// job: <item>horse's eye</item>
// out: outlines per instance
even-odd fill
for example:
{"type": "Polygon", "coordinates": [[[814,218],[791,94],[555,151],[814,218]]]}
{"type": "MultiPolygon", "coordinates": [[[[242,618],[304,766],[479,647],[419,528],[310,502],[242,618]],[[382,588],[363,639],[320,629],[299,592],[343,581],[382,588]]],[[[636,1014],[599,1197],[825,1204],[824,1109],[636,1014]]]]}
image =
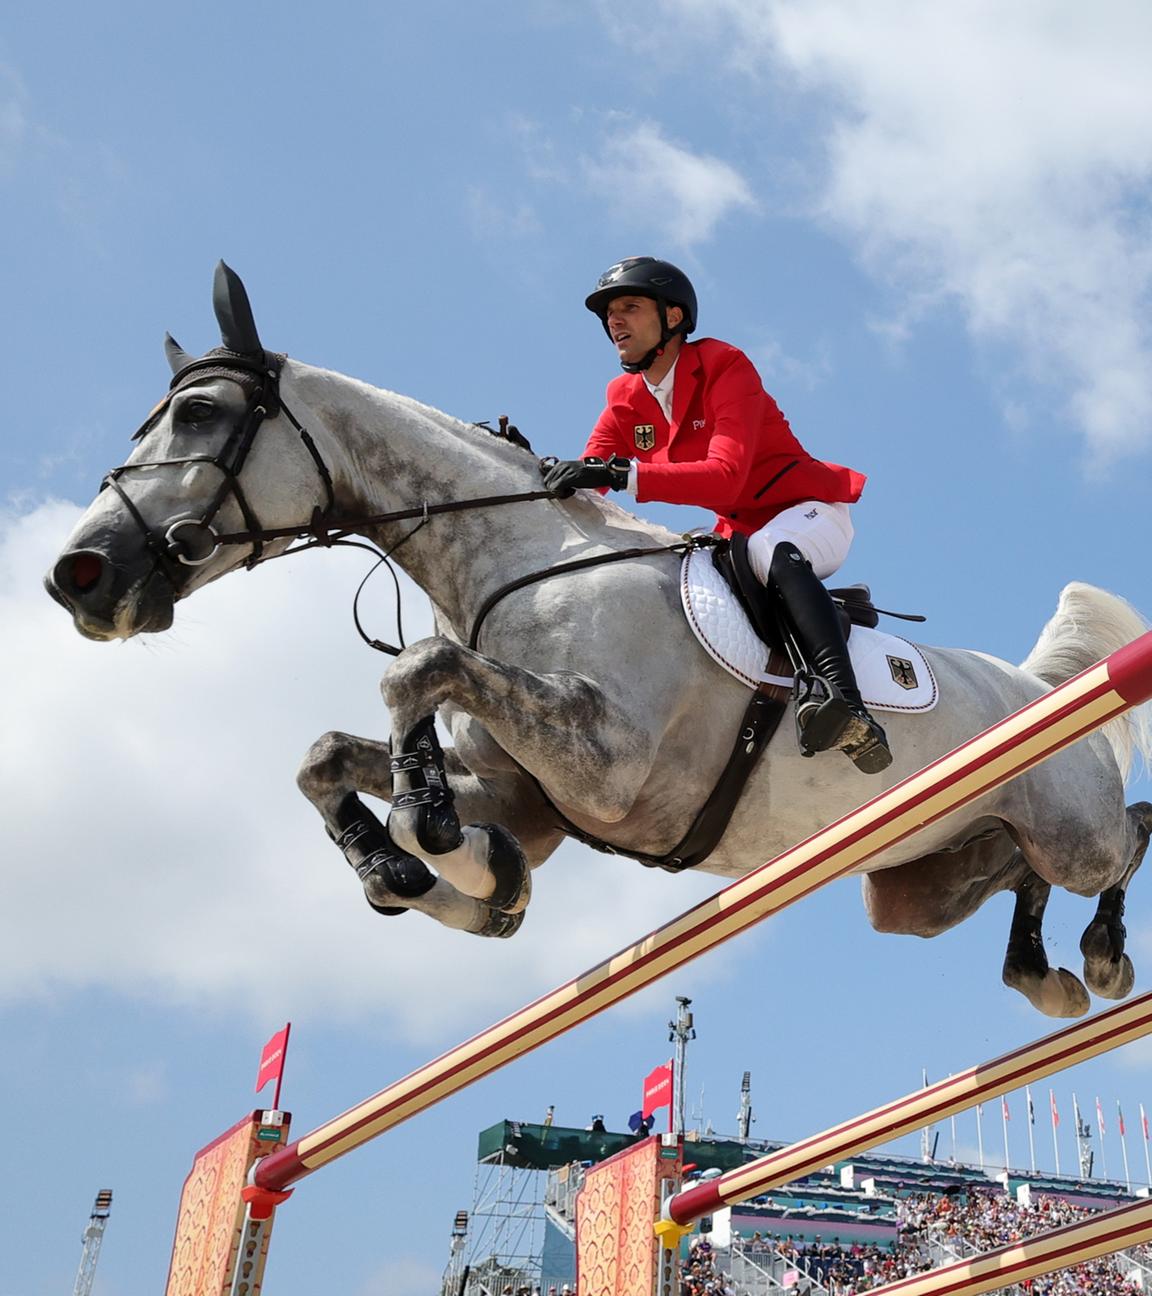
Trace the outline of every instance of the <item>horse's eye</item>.
{"type": "Polygon", "coordinates": [[[207,421],[216,415],[216,407],[212,401],[200,397],[186,402],[181,406],[179,413],[180,421],[194,424],[207,421]]]}

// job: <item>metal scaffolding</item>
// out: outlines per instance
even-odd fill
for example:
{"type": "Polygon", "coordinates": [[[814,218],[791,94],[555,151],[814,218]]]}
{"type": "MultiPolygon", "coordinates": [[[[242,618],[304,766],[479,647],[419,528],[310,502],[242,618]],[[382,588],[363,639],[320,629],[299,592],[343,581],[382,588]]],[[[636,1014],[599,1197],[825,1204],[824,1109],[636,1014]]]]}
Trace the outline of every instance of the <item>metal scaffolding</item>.
{"type": "Polygon", "coordinates": [[[112,1190],[107,1189],[98,1191],[90,1218],[82,1238],[83,1250],[79,1271],[75,1283],[73,1296],[90,1296],[95,1276],[95,1272],[112,1201],[112,1190]]]}

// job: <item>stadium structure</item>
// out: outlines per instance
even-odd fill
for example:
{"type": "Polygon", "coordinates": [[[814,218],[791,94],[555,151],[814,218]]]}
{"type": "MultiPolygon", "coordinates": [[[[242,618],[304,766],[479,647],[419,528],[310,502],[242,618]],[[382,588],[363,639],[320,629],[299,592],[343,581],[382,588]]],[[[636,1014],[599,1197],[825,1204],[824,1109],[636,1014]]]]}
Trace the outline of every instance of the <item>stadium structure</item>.
{"type": "MultiPolygon", "coordinates": [[[[1150,1193],[1148,1188],[1106,1180],[1017,1171],[990,1171],[934,1159],[927,1140],[921,1158],[870,1153],[828,1167],[752,1201],[718,1212],[682,1243],[682,1293],[746,1296],[846,1296],[984,1251],[993,1242],[1019,1240],[1150,1193]]],[[[588,1168],[636,1144],[637,1134],[503,1120],[479,1134],[472,1209],[458,1212],[452,1228],[450,1260],[443,1278],[441,1296],[561,1296],[576,1292],[576,1200],[588,1168]]],[[[1136,1248],[1059,1275],[1036,1280],[1026,1292],[1015,1286],[1003,1290],[1015,1296],[1061,1296],[1065,1292],[1123,1296],[1152,1291],[1152,1251],[1136,1248]]],[[[693,1168],[688,1179],[722,1173],[786,1144],[743,1137],[723,1137],[686,1131],[683,1160],[693,1168]]]]}

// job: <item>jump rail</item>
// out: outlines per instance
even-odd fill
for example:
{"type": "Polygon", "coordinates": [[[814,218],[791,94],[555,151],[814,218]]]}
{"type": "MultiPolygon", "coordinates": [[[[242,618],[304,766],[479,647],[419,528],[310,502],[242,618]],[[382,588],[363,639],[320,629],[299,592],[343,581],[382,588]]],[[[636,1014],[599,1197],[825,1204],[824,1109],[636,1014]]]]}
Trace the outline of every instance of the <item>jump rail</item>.
{"type": "Polygon", "coordinates": [[[975,1296],[1004,1289],[1042,1274],[1074,1266],[1152,1239],[1152,1200],[1146,1200],[1095,1215],[1089,1219],[908,1278],[870,1290],[869,1296],[975,1296]]]}
{"type": "Polygon", "coordinates": [[[800,1142],[750,1162],[711,1181],[699,1183],[670,1197],[664,1205],[663,1216],[683,1226],[724,1207],[737,1204],[870,1148],[973,1107],[982,1102],[1143,1037],[1152,1033],[1152,996],[1151,992],[1063,1029],[1040,1040],[910,1094],[800,1142]]]}
{"type": "Polygon", "coordinates": [[[822,886],[854,871],[864,861],[1027,769],[1152,696],[1152,633],[1148,633],[811,837],[625,949],[263,1160],[253,1168],[253,1209],[262,1193],[269,1208],[290,1185],[470,1084],[590,1018],[822,886]]]}

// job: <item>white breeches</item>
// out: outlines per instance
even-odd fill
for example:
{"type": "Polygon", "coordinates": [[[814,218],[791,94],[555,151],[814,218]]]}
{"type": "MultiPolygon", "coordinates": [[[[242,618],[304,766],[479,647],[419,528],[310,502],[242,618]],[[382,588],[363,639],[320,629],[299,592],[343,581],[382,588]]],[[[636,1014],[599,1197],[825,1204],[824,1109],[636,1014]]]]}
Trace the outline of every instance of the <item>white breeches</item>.
{"type": "Polygon", "coordinates": [[[785,509],[762,528],[749,537],[748,554],[755,574],[762,583],[767,583],[773,553],[777,545],[783,542],[792,542],[810,563],[816,576],[823,581],[839,569],[848,554],[854,534],[849,504],[807,501],[785,509]]]}

